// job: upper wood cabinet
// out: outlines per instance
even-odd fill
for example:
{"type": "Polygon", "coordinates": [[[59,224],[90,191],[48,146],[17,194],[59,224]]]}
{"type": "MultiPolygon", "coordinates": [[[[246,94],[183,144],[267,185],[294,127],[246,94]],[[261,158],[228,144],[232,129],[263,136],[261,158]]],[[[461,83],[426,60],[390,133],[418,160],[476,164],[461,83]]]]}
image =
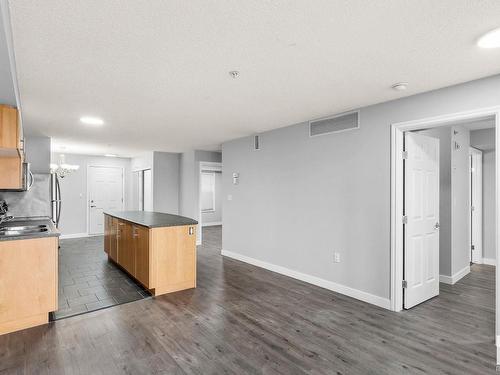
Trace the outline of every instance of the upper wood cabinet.
{"type": "Polygon", "coordinates": [[[21,149],[20,130],[18,115],[18,112],[16,108],[4,105],[0,105],[0,149],[6,149],[17,150],[21,149]]]}

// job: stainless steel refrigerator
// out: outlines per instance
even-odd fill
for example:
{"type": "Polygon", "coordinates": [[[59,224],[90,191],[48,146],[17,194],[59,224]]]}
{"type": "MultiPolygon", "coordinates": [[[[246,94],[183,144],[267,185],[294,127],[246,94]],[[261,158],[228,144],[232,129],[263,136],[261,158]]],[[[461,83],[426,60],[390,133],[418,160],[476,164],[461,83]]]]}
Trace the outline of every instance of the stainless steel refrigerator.
{"type": "Polygon", "coordinates": [[[60,218],[61,210],[61,196],[59,178],[56,173],[51,173],[50,183],[51,203],[52,220],[58,228],[60,218]]]}

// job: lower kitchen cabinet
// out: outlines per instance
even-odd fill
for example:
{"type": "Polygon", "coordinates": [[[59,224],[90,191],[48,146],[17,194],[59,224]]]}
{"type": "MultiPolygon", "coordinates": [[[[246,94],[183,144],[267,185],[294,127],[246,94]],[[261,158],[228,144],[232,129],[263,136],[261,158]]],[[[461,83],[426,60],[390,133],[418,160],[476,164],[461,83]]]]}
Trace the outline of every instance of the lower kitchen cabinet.
{"type": "Polygon", "coordinates": [[[145,287],[154,295],[158,295],[196,287],[196,234],[194,225],[171,226],[150,228],[113,217],[105,214],[105,250],[108,256],[145,287]]]}
{"type": "Polygon", "coordinates": [[[43,324],[48,322],[49,312],[58,310],[58,292],[57,288],[58,276],[58,237],[45,238],[25,239],[6,241],[0,241],[0,334],[3,334],[43,324]]]}

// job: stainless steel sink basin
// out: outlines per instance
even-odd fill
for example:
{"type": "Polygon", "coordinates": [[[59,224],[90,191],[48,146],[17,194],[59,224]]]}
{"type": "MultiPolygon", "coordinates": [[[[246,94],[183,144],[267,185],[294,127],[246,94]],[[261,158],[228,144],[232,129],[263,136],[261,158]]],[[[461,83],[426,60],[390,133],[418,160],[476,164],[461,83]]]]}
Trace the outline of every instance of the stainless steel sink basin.
{"type": "Polygon", "coordinates": [[[20,231],[12,230],[0,231],[0,237],[3,236],[7,236],[5,237],[12,236],[18,236],[29,235],[34,234],[47,232],[49,230],[46,228],[39,228],[41,229],[25,230],[20,231]]]}
{"type": "Polygon", "coordinates": [[[48,232],[48,228],[47,225],[26,225],[24,226],[4,226],[0,227],[0,237],[5,236],[5,237],[12,236],[20,236],[48,232]]]}
{"type": "Polygon", "coordinates": [[[21,231],[30,230],[47,229],[47,225],[43,224],[44,225],[35,225],[15,226],[4,226],[0,227],[0,232],[5,231],[21,231]]]}

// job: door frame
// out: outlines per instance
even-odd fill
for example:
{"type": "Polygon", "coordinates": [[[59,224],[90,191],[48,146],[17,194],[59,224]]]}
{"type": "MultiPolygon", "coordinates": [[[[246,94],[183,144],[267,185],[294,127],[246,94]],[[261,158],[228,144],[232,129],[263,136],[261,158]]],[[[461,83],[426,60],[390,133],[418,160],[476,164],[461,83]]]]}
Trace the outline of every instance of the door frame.
{"type": "MultiPolygon", "coordinates": [[[[222,162],[213,162],[199,161],[198,180],[198,204],[197,208],[198,218],[198,229],[197,233],[199,233],[197,240],[197,245],[202,245],[202,230],[203,226],[202,223],[201,200],[201,176],[202,170],[211,169],[219,171],[219,169],[222,173],[222,166],[223,168],[222,162]]],[[[223,216],[221,216],[221,221],[223,220],[223,216]]],[[[221,198],[222,200],[222,195],[221,198]]]]}
{"type": "Polygon", "coordinates": [[[102,234],[90,234],[90,188],[89,179],[90,181],[89,174],[90,168],[94,167],[105,168],[111,168],[120,169],[122,172],[122,199],[123,197],[122,204],[122,210],[124,210],[126,196],[125,198],[125,184],[124,182],[125,178],[125,174],[124,167],[116,166],[112,166],[96,164],[87,164],[86,173],[86,231],[88,236],[98,236],[102,234]]]}
{"type": "MultiPolygon", "coordinates": [[[[470,258],[472,263],[481,264],[483,263],[483,243],[482,239],[483,223],[482,217],[483,209],[483,199],[482,195],[483,187],[483,181],[482,160],[483,152],[475,147],[469,146],[469,156],[472,163],[479,158],[481,162],[479,165],[480,172],[478,176],[477,171],[469,170],[469,242],[472,247],[473,237],[473,231],[477,231],[476,226],[473,225],[472,216],[472,212],[473,201],[477,200],[479,195],[479,199],[481,203],[479,208],[474,206],[476,211],[479,209],[480,217],[480,223],[479,227],[480,235],[480,247],[474,252],[470,248],[470,258]],[[472,187],[475,179],[480,188],[473,191],[472,187]],[[479,251],[479,257],[477,256],[479,251]]],[[[472,165],[470,165],[471,169],[472,165]]]]}
{"type": "MultiPolygon", "coordinates": [[[[495,143],[497,150],[500,143],[500,106],[491,107],[409,121],[399,122],[391,124],[391,175],[390,188],[391,203],[390,224],[391,228],[390,251],[391,266],[390,279],[390,309],[397,312],[403,309],[403,244],[403,185],[404,178],[402,153],[404,132],[408,131],[446,126],[455,122],[472,120],[491,116],[495,116],[495,143]]],[[[496,171],[496,206],[496,225],[496,259],[499,259],[498,235],[499,231],[498,212],[500,211],[499,198],[500,171],[499,152],[495,154],[496,171]]],[[[500,280],[500,272],[496,266],[496,280],[500,280]]],[[[496,295],[498,299],[499,288],[496,288],[496,295]]],[[[496,310],[497,321],[499,318],[498,310],[496,310]]]]}

